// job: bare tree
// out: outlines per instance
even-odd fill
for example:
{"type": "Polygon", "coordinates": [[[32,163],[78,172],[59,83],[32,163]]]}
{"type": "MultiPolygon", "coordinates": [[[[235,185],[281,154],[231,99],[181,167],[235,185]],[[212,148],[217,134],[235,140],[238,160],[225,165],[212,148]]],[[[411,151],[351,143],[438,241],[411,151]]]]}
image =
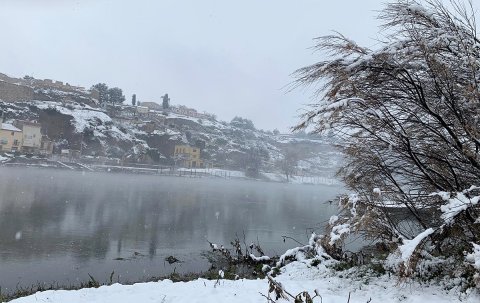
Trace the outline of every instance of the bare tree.
{"type": "MultiPolygon", "coordinates": [[[[313,105],[297,128],[313,126],[316,132],[331,131],[341,140],[347,163],[339,173],[349,188],[355,192],[355,196],[345,201],[345,207],[356,208],[351,229],[365,232],[372,237],[399,244],[418,235],[420,231],[432,227],[436,230],[430,237],[437,251],[460,256],[470,240],[478,242],[480,233],[479,204],[467,202],[460,212],[456,213],[457,225],[446,228],[443,209],[445,202],[435,192],[464,192],[472,186],[480,184],[480,127],[479,123],[480,105],[480,45],[473,6],[453,1],[450,10],[439,0],[400,0],[386,6],[379,17],[384,23],[383,28],[387,34],[376,50],[366,48],[339,34],[317,38],[315,48],[327,55],[328,59],[297,70],[295,85],[314,85],[319,102],[313,105]],[[409,223],[388,211],[388,206],[400,206],[409,212],[409,223]],[[454,235],[459,237],[450,242],[454,235]]],[[[467,196],[473,197],[478,190],[468,191],[467,196]]]]}
{"type": "Polygon", "coordinates": [[[263,161],[268,160],[268,152],[260,147],[256,146],[252,146],[246,151],[244,160],[245,162],[245,173],[247,177],[258,178],[263,165],[263,161]]]}
{"type": "Polygon", "coordinates": [[[276,166],[280,169],[285,176],[287,180],[288,182],[290,178],[295,172],[297,167],[298,159],[298,155],[297,151],[293,148],[289,147],[284,151],[283,156],[283,157],[276,162],[276,166]]]}

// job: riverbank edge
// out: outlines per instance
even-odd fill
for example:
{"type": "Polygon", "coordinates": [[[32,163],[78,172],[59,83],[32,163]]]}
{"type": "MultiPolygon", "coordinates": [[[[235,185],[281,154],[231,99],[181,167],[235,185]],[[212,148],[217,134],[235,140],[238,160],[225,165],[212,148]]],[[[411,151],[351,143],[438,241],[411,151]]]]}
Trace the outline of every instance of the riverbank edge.
{"type": "Polygon", "coordinates": [[[104,173],[127,174],[136,175],[134,174],[170,177],[199,178],[221,179],[236,180],[245,180],[261,182],[283,183],[309,185],[317,185],[338,186],[342,184],[339,179],[319,176],[306,177],[298,176],[292,176],[288,179],[284,176],[278,173],[264,172],[260,172],[259,178],[246,177],[242,172],[238,171],[223,169],[211,169],[216,173],[206,173],[201,169],[192,169],[180,168],[172,170],[171,168],[164,168],[152,169],[129,166],[94,165],[95,169],[89,168],[85,164],[77,162],[58,165],[54,165],[57,161],[51,161],[53,164],[43,164],[23,162],[0,162],[0,167],[43,169],[50,169],[68,171],[83,171],[91,173],[104,173]]]}
{"type": "MultiPolygon", "coordinates": [[[[205,271],[184,273],[178,273],[175,271],[167,275],[153,276],[133,281],[120,281],[119,277],[115,278],[115,270],[110,274],[110,278],[106,282],[101,282],[89,274],[89,279],[85,281],[80,282],[76,285],[72,284],[68,285],[55,282],[45,283],[39,282],[31,286],[21,287],[17,286],[17,289],[7,293],[3,293],[0,284],[0,303],[9,302],[16,299],[32,295],[38,292],[62,290],[78,290],[92,288],[98,288],[102,286],[110,286],[115,284],[128,285],[132,285],[140,283],[158,282],[168,280],[174,282],[188,282],[200,279],[211,280],[221,280],[219,279],[232,280],[245,279],[249,280],[264,279],[267,275],[262,271],[263,263],[242,262],[241,264],[228,264],[228,269],[224,270],[211,262],[211,268],[205,271]],[[235,271],[238,265],[250,267],[250,271],[243,271],[248,274],[240,275],[235,271]]],[[[272,260],[278,260],[278,257],[273,257],[272,260]]],[[[274,276],[279,273],[276,270],[274,276]]]]}

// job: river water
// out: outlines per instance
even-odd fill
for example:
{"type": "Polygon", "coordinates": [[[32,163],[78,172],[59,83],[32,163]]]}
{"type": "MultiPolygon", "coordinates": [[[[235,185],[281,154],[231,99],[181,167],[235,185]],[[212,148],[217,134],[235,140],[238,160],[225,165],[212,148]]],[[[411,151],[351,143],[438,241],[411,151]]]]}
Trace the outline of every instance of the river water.
{"type": "Polygon", "coordinates": [[[208,241],[227,245],[238,235],[243,241],[244,233],[247,243],[258,240],[268,255],[279,254],[298,244],[288,240],[284,244],[282,234],[306,243],[312,228],[321,233],[323,224],[336,210],[336,205],[326,202],[344,190],[340,186],[304,185],[202,178],[189,178],[100,173],[28,168],[12,168],[0,167],[0,286],[5,294],[17,288],[40,283],[76,284],[89,279],[89,274],[104,283],[114,270],[114,281],[132,282],[176,272],[181,273],[202,271],[208,269],[209,264],[204,254],[209,248],[208,241]],[[183,262],[170,265],[164,260],[171,254],[183,262]]]}

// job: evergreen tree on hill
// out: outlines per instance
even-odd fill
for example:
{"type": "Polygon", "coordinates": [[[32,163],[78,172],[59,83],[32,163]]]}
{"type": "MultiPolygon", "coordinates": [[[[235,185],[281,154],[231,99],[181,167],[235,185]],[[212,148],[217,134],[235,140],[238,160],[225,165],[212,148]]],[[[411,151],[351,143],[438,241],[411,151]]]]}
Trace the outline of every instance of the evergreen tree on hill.
{"type": "Polygon", "coordinates": [[[123,90],[117,87],[115,87],[113,88],[108,89],[109,102],[113,104],[119,104],[124,102],[125,101],[125,97],[123,94],[123,90]]]}
{"type": "Polygon", "coordinates": [[[99,92],[99,101],[102,105],[103,104],[109,101],[108,86],[104,83],[99,83],[94,85],[91,87],[99,92]]]}
{"type": "Polygon", "coordinates": [[[255,130],[255,127],[252,121],[248,119],[236,116],[232,119],[231,124],[236,127],[246,129],[255,130]]]}

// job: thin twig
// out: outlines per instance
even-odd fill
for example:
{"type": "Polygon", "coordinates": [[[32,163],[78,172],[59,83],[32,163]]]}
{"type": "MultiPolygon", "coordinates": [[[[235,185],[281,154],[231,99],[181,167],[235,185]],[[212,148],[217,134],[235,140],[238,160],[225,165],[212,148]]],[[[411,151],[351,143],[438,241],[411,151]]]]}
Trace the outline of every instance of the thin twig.
{"type": "Polygon", "coordinates": [[[282,237],[284,240],[285,242],[285,239],[289,239],[296,242],[297,243],[303,246],[304,246],[306,245],[293,238],[288,236],[282,235],[282,237]]]}

